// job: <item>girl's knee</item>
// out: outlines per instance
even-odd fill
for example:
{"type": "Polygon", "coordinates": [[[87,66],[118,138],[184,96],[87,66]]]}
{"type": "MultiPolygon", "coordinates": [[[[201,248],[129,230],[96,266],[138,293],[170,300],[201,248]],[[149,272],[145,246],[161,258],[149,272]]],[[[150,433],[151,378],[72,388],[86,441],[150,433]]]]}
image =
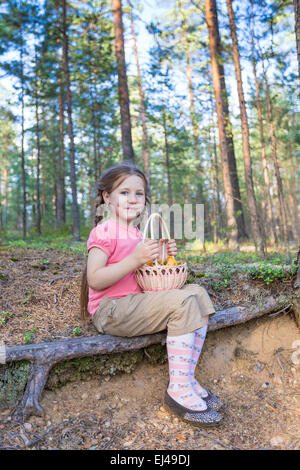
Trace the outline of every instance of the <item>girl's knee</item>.
{"type": "Polygon", "coordinates": [[[201,294],[202,293],[206,292],[206,289],[200,285],[198,284],[188,284],[183,286],[182,290],[187,291],[196,292],[201,294]]]}

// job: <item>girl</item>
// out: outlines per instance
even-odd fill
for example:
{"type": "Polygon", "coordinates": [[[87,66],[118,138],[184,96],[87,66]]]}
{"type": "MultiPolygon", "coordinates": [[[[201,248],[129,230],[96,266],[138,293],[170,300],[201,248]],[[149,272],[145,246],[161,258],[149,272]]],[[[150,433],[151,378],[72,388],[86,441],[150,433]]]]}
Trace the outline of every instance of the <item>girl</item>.
{"type": "MultiPolygon", "coordinates": [[[[194,372],[205,339],[209,315],[216,312],[205,289],[198,285],[186,285],[180,289],[142,292],[134,277],[134,270],[159,256],[161,243],[151,239],[143,239],[141,232],[135,223],[147,208],[150,203],[149,187],[144,174],[134,165],[125,162],[109,169],[101,176],[96,203],[96,211],[95,226],[91,231],[87,242],[88,256],[87,266],[83,274],[81,294],[81,317],[86,320],[91,317],[94,325],[99,333],[120,336],[130,337],[158,332],[167,329],[167,348],[170,380],[165,395],[165,406],[188,422],[196,424],[217,425],[223,417],[218,411],[222,404],[220,399],[206,391],[195,379],[194,372]],[[110,217],[102,223],[103,210],[110,208],[110,217]]],[[[169,240],[166,246],[168,256],[175,256],[177,251],[175,240],[169,240]]]]}

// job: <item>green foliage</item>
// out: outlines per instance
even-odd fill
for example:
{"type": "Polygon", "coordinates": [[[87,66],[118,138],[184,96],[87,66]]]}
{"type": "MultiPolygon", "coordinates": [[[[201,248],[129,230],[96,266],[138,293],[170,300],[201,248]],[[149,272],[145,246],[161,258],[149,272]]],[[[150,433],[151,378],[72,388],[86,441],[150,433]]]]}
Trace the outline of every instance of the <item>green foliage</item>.
{"type": "Polygon", "coordinates": [[[229,283],[230,283],[229,279],[225,279],[221,281],[213,281],[212,280],[211,285],[213,288],[214,289],[218,291],[218,290],[222,290],[228,287],[229,283]]]}
{"type": "Polygon", "coordinates": [[[275,267],[271,265],[265,263],[261,263],[258,267],[253,267],[249,268],[249,279],[260,279],[264,281],[268,285],[276,280],[284,279],[288,279],[295,275],[299,266],[293,263],[290,267],[290,272],[285,272],[282,267],[275,267]]]}
{"type": "Polygon", "coordinates": [[[0,326],[6,324],[8,320],[12,315],[12,313],[4,310],[3,309],[0,313],[0,326]]]}
{"type": "Polygon", "coordinates": [[[34,299],[34,293],[32,291],[28,291],[27,290],[26,295],[27,296],[23,301],[24,304],[28,304],[30,301],[34,299]]]}
{"type": "Polygon", "coordinates": [[[82,332],[80,326],[78,326],[74,328],[73,331],[73,335],[76,336],[81,336],[82,334],[82,332]]]}
{"type": "Polygon", "coordinates": [[[26,329],[23,332],[23,340],[25,344],[29,344],[33,343],[35,335],[37,328],[33,326],[30,330],[26,329]]]}

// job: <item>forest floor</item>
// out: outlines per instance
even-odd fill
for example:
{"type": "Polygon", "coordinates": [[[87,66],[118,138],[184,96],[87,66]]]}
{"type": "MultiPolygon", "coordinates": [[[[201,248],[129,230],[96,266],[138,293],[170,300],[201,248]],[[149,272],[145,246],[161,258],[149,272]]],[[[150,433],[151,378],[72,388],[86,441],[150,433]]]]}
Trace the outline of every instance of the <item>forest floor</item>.
{"type": "MultiPolygon", "coordinates": [[[[53,391],[45,390],[40,403],[46,411],[45,417],[31,417],[22,425],[11,422],[9,409],[0,410],[0,449],[94,449],[127,450],[238,449],[300,449],[300,367],[295,360],[295,341],[300,339],[300,332],[291,313],[283,312],[275,316],[266,316],[240,325],[213,332],[209,332],[196,370],[196,377],[201,384],[222,398],[225,404],[223,422],[218,428],[199,428],[190,426],[172,415],[163,406],[163,398],[168,381],[168,363],[155,365],[142,360],[133,372],[69,383],[53,391]]],[[[0,270],[1,276],[0,312],[4,320],[0,325],[0,337],[7,346],[34,342],[54,341],[74,337],[74,328],[80,327],[82,336],[91,336],[97,333],[91,323],[86,327],[79,321],[79,290],[81,273],[85,262],[85,256],[48,250],[11,249],[1,252],[0,270]]],[[[262,280],[250,280],[243,276],[236,276],[225,289],[214,290],[208,278],[190,279],[206,287],[217,311],[232,305],[249,305],[258,297],[288,295],[292,290],[293,279],[281,281],[277,280],[267,286],[262,280]]],[[[201,273],[212,267],[201,265],[201,273]]]]}

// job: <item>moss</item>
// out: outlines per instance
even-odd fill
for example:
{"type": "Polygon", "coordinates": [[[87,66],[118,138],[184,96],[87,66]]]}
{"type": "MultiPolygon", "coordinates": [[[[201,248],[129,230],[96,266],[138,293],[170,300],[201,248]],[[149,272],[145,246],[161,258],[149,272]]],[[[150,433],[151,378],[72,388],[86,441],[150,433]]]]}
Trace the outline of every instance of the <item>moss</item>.
{"type": "Polygon", "coordinates": [[[22,361],[18,362],[0,366],[0,408],[9,408],[15,405],[22,396],[26,385],[30,369],[30,363],[26,361],[22,361]]]}
{"type": "Polygon", "coordinates": [[[52,390],[62,386],[67,383],[90,378],[103,375],[115,375],[120,372],[124,372],[129,373],[133,371],[138,363],[143,360],[143,351],[141,350],[122,353],[112,354],[75,359],[57,364],[50,372],[45,388],[52,390]]]}
{"type": "Polygon", "coordinates": [[[146,359],[151,363],[154,364],[162,364],[166,362],[168,358],[167,353],[166,347],[167,346],[158,344],[159,345],[153,345],[149,347],[144,350],[146,359]]]}
{"type": "MultiPolygon", "coordinates": [[[[53,390],[60,387],[69,382],[74,382],[82,380],[87,380],[96,376],[111,375],[115,375],[122,372],[131,373],[141,361],[145,358],[153,364],[158,363],[164,363],[167,359],[166,347],[161,345],[153,345],[147,348],[135,351],[86,357],[70,360],[56,364],[50,372],[44,389],[53,390]]],[[[21,361],[0,366],[0,408],[11,408],[20,400],[25,389],[30,370],[30,362],[21,361]]]]}

